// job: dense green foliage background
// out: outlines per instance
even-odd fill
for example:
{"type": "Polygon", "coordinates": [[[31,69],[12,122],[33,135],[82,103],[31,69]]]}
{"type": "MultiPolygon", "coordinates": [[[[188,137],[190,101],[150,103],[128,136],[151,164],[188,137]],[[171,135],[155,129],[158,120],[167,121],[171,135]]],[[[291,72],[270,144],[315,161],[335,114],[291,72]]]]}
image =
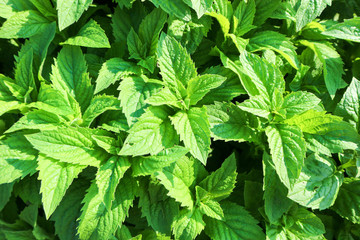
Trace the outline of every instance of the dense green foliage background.
{"type": "Polygon", "coordinates": [[[299,240],[336,239],[343,240],[360,239],[360,16],[360,3],[356,0],[117,0],[109,1],[69,0],[0,0],[0,174],[0,239],[16,240],[41,239],[82,240],[163,239],[240,239],[299,240]]]}

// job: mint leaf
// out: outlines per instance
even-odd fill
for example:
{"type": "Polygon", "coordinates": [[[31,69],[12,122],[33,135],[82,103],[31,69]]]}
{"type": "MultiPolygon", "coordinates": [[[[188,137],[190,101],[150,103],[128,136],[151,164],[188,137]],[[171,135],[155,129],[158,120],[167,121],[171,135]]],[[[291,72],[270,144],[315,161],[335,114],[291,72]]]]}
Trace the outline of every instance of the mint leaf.
{"type": "Polygon", "coordinates": [[[124,77],[134,74],[139,74],[140,72],[137,66],[130,62],[125,61],[120,58],[111,58],[103,64],[101,68],[97,79],[96,80],[96,87],[94,93],[96,94],[110,86],[110,85],[114,83],[121,78],[124,77]]]}
{"type": "Polygon", "coordinates": [[[256,5],[255,0],[251,0],[247,2],[240,2],[234,12],[234,23],[235,35],[237,36],[241,36],[243,35],[254,28],[252,24],[255,16],[256,9],[256,5]]]}
{"type": "Polygon", "coordinates": [[[323,10],[328,6],[326,5],[331,5],[331,0],[317,0],[313,1],[307,0],[301,0],[300,3],[295,5],[296,13],[296,17],[295,15],[296,21],[296,31],[300,30],[306,25],[312,21],[321,14],[323,10]]]}
{"type": "Polygon", "coordinates": [[[124,78],[119,87],[120,92],[119,97],[123,111],[127,119],[129,126],[132,126],[144,112],[148,105],[145,100],[157,92],[162,87],[161,82],[147,78],[144,74],[143,76],[130,77],[124,78]]]}
{"type": "Polygon", "coordinates": [[[58,19],[59,30],[61,31],[69,26],[75,22],[79,20],[84,11],[88,9],[88,8],[92,2],[92,0],[77,0],[73,1],[63,0],[59,0],[55,3],[57,3],[58,17],[59,21],[58,19]]]}
{"type": "Polygon", "coordinates": [[[31,10],[26,11],[21,11],[15,13],[6,20],[0,29],[0,38],[5,38],[9,39],[14,38],[27,38],[31,37],[40,32],[51,22],[37,11],[31,10]]]}
{"type": "Polygon", "coordinates": [[[183,209],[179,214],[174,220],[172,227],[173,234],[174,234],[176,239],[182,240],[191,239],[195,239],[195,237],[201,233],[205,226],[205,222],[202,219],[202,215],[198,208],[196,208],[192,210],[183,209]]]}
{"type": "Polygon", "coordinates": [[[184,143],[186,148],[190,149],[190,153],[205,165],[206,163],[208,154],[210,150],[210,134],[208,118],[205,107],[200,108],[191,108],[187,111],[181,111],[177,112],[174,116],[170,117],[171,121],[180,137],[180,138],[184,143]]]}
{"type": "Polygon", "coordinates": [[[338,23],[333,25],[329,28],[322,32],[323,35],[341,39],[343,39],[356,42],[360,42],[360,35],[358,29],[360,25],[360,18],[355,18],[346,20],[342,23],[338,23]]]}
{"type": "Polygon", "coordinates": [[[179,140],[174,128],[171,124],[170,120],[168,116],[172,111],[167,107],[149,107],[146,111],[131,128],[122,148],[119,154],[122,155],[127,155],[138,156],[148,154],[154,155],[165,149],[177,144],[179,140]]]}
{"type": "Polygon", "coordinates": [[[158,0],[150,0],[156,7],[160,7],[163,10],[170,15],[174,15],[177,17],[186,21],[189,21],[191,18],[191,12],[189,8],[184,2],[180,0],[166,1],[166,2],[158,0]]]}
{"type": "Polygon", "coordinates": [[[277,173],[279,177],[282,182],[288,189],[292,189],[296,181],[300,174],[301,170],[303,166],[306,150],[306,146],[300,128],[293,126],[286,125],[280,124],[282,125],[271,125],[266,128],[266,134],[268,138],[269,145],[272,159],[277,173]]]}
{"type": "Polygon", "coordinates": [[[110,48],[110,44],[105,32],[95,20],[91,19],[90,21],[83,26],[81,28],[77,34],[73,37],[68,38],[67,40],[61,43],[62,44],[77,46],[87,47],[98,48],[110,48]]]}
{"type": "Polygon", "coordinates": [[[80,47],[64,46],[59,53],[54,65],[52,67],[52,72],[51,79],[55,89],[68,92],[72,96],[75,98],[80,105],[83,112],[87,108],[90,103],[93,91],[90,78],[87,72],[87,68],[85,59],[80,47]]]}
{"type": "Polygon", "coordinates": [[[237,175],[236,168],[236,159],[234,153],[225,160],[220,168],[205,178],[199,185],[201,187],[209,193],[211,198],[219,201],[228,197],[234,189],[237,175]]]}
{"type": "Polygon", "coordinates": [[[41,180],[41,186],[40,191],[42,194],[42,201],[46,217],[49,218],[60,203],[66,192],[66,191],[70,186],[73,181],[78,175],[86,166],[70,164],[71,163],[64,163],[48,157],[40,155],[38,158],[38,165],[37,169],[39,172],[39,180],[41,180]]]}
{"type": "Polygon", "coordinates": [[[260,227],[257,225],[258,221],[251,216],[244,208],[234,203],[225,201],[221,203],[221,207],[224,212],[224,220],[218,220],[211,218],[205,218],[206,227],[205,228],[205,232],[210,238],[215,239],[264,239],[265,237],[260,227]]]}
{"type": "Polygon", "coordinates": [[[184,0],[185,3],[193,9],[194,9],[197,14],[197,17],[200,18],[204,15],[206,11],[210,8],[213,3],[213,1],[211,0],[202,0],[198,1],[194,0],[184,0]]]}
{"type": "Polygon", "coordinates": [[[15,72],[15,81],[18,86],[22,87],[25,91],[29,91],[36,90],[35,82],[33,72],[33,50],[31,46],[30,42],[28,42],[24,44],[19,52],[17,59],[16,67],[15,72]]]}
{"type": "Polygon", "coordinates": [[[298,91],[292,93],[288,95],[284,98],[284,102],[282,108],[286,110],[286,114],[287,118],[291,118],[291,117],[302,113],[306,111],[316,107],[320,102],[321,100],[311,93],[302,91],[298,91]]]}
{"type": "Polygon", "coordinates": [[[319,209],[321,210],[326,209],[333,205],[337,196],[338,192],[343,180],[343,176],[342,173],[336,171],[336,167],[334,161],[331,159],[313,154],[308,157],[305,160],[304,166],[301,172],[299,177],[294,185],[294,188],[289,191],[288,196],[289,198],[303,206],[314,209],[319,209]]]}
{"type": "Polygon", "coordinates": [[[237,106],[231,103],[223,103],[215,102],[215,105],[207,106],[207,113],[209,117],[209,121],[210,125],[211,135],[215,140],[236,141],[242,142],[243,141],[254,141],[257,139],[256,134],[254,131],[259,125],[257,118],[251,116],[243,111],[237,106]]]}

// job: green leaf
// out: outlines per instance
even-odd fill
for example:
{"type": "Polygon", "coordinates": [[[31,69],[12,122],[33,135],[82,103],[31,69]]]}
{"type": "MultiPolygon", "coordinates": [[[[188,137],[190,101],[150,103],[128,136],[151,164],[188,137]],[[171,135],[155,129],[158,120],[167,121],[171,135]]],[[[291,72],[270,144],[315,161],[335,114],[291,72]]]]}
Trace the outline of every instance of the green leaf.
{"type": "Polygon", "coordinates": [[[110,211],[112,206],[112,204],[115,199],[115,192],[118,185],[125,173],[130,167],[130,163],[126,157],[111,156],[105,163],[102,163],[96,175],[96,183],[98,190],[97,197],[100,197],[106,208],[110,211]]]}
{"type": "Polygon", "coordinates": [[[132,27],[127,37],[127,44],[130,56],[129,58],[137,59],[139,60],[145,58],[146,54],[146,46],[141,40],[132,27]]]}
{"type": "Polygon", "coordinates": [[[210,198],[219,201],[228,197],[234,189],[237,175],[236,168],[236,160],[234,153],[228,157],[223,163],[220,168],[215,171],[205,178],[199,185],[201,187],[205,190],[210,194],[210,198]]]}
{"type": "Polygon", "coordinates": [[[204,15],[206,11],[210,8],[213,3],[213,1],[211,0],[199,0],[201,1],[193,0],[184,0],[185,3],[193,9],[197,13],[197,17],[200,18],[204,15]]]}
{"type": "Polygon", "coordinates": [[[215,105],[207,106],[207,112],[209,119],[211,135],[215,140],[236,141],[242,142],[245,141],[255,141],[257,138],[254,128],[257,128],[259,125],[259,121],[255,118],[241,110],[240,108],[235,105],[231,103],[223,103],[215,102],[215,105]]]}
{"type": "Polygon", "coordinates": [[[161,74],[165,83],[174,94],[180,99],[185,95],[185,89],[191,79],[197,76],[195,65],[190,56],[187,52],[185,48],[172,37],[162,34],[160,38],[157,51],[159,63],[161,74]]]}
{"type": "Polygon", "coordinates": [[[57,0],[58,20],[59,30],[61,31],[75,22],[79,20],[84,11],[88,9],[88,8],[92,2],[92,0],[75,0],[71,1],[65,0],[57,0]]]}
{"type": "Polygon", "coordinates": [[[90,103],[92,97],[93,91],[90,78],[87,72],[87,68],[85,59],[80,47],[68,46],[64,46],[59,53],[54,65],[52,67],[52,73],[51,78],[54,88],[58,90],[65,91],[75,98],[80,105],[83,112],[87,108],[90,103]]]}
{"type": "Polygon", "coordinates": [[[259,95],[252,97],[249,99],[244,101],[239,104],[238,105],[239,109],[244,111],[263,118],[268,119],[270,118],[271,111],[271,107],[270,104],[266,98],[262,95],[259,95]]]}
{"type": "Polygon", "coordinates": [[[205,165],[207,160],[208,154],[210,150],[210,126],[208,120],[207,111],[205,107],[200,108],[191,108],[187,111],[181,111],[177,112],[174,116],[170,117],[171,121],[180,137],[180,138],[184,143],[186,148],[190,149],[190,153],[199,160],[205,165]]]}
{"type": "Polygon", "coordinates": [[[119,98],[121,102],[121,106],[126,117],[128,122],[129,126],[131,126],[138,121],[139,117],[143,114],[148,105],[145,101],[151,96],[157,92],[162,87],[161,83],[157,80],[148,79],[145,75],[141,75],[143,76],[129,77],[125,78],[120,84],[119,89],[120,91],[119,98]]]}
{"type": "Polygon", "coordinates": [[[345,178],[344,181],[343,185],[341,187],[334,205],[332,208],[334,210],[342,217],[347,219],[356,224],[360,224],[360,181],[359,179],[351,178],[345,178]]]}
{"type": "Polygon", "coordinates": [[[134,64],[130,62],[125,61],[120,58],[111,58],[104,63],[101,68],[97,79],[96,80],[96,87],[94,93],[95,94],[109,87],[109,86],[117,81],[121,78],[129,76],[135,74],[140,74],[140,71],[138,67],[134,64]]]}
{"type": "Polygon", "coordinates": [[[100,194],[98,194],[98,190],[95,182],[92,183],[83,201],[84,205],[82,208],[78,230],[79,238],[84,240],[91,239],[109,239],[112,234],[114,234],[118,227],[125,219],[128,214],[128,210],[132,205],[135,197],[137,185],[133,178],[125,177],[120,180],[115,192],[115,198],[112,205],[111,210],[108,210],[101,200],[103,200],[100,194]]]}
{"type": "Polygon", "coordinates": [[[101,161],[109,157],[101,149],[97,149],[92,136],[96,132],[89,129],[74,127],[67,127],[65,128],[59,128],[55,130],[48,130],[26,136],[33,146],[42,153],[52,158],[57,159],[63,162],[75,164],[86,165],[98,167],[101,161]]]}
{"type": "Polygon", "coordinates": [[[87,127],[100,115],[106,111],[111,110],[121,110],[120,105],[120,101],[114,97],[113,96],[103,95],[96,95],[91,101],[89,106],[84,113],[82,126],[86,126],[87,127]]]}
{"type": "Polygon", "coordinates": [[[0,184],[10,183],[20,178],[24,178],[25,176],[30,175],[36,172],[37,163],[36,163],[37,153],[23,135],[17,134],[13,134],[8,137],[0,141],[0,171],[6,173],[0,175],[0,184]]]}
{"type": "Polygon", "coordinates": [[[338,192],[343,180],[343,173],[337,172],[336,167],[332,159],[327,158],[313,154],[305,159],[305,163],[299,177],[294,185],[294,188],[289,191],[288,197],[299,204],[308,208],[323,210],[328,208],[333,205],[337,196],[338,192]]]}
{"type": "Polygon", "coordinates": [[[9,133],[21,130],[28,129],[50,130],[55,129],[59,126],[59,124],[63,123],[63,119],[57,115],[56,115],[52,113],[41,110],[36,110],[29,112],[12,125],[5,133],[9,133]]]}
{"type": "Polygon", "coordinates": [[[196,105],[198,101],[200,101],[210,90],[220,86],[220,85],[227,79],[219,75],[211,74],[206,74],[194,78],[189,81],[188,84],[187,92],[187,96],[190,100],[190,105],[196,105]]]}
{"type": "Polygon", "coordinates": [[[302,39],[301,44],[306,46],[313,50],[317,57],[319,58],[323,65],[323,71],[325,83],[327,89],[331,97],[333,99],[337,90],[343,88],[347,85],[342,78],[342,76],[344,73],[343,66],[344,64],[340,56],[334,47],[328,44],[316,42],[310,42],[302,39]]]}
{"type": "Polygon", "coordinates": [[[243,2],[245,1],[240,2],[234,12],[234,32],[236,36],[241,36],[243,35],[254,28],[252,24],[255,16],[256,9],[255,0],[249,0],[251,1],[243,2]]]}
{"type": "Polygon", "coordinates": [[[15,81],[17,85],[21,87],[27,92],[33,90],[37,91],[36,90],[35,82],[33,72],[33,50],[31,46],[30,42],[26,42],[22,47],[18,54],[18,58],[17,56],[16,58],[15,81]]]}
{"type": "Polygon", "coordinates": [[[221,220],[224,218],[224,214],[222,209],[219,203],[216,201],[210,199],[210,194],[205,190],[199,186],[195,186],[196,192],[196,197],[197,205],[198,205],[201,212],[209,217],[221,220]]]}
{"type": "Polygon", "coordinates": [[[181,109],[186,108],[184,101],[183,102],[180,98],[179,100],[168,87],[163,87],[162,89],[153,95],[148,98],[147,98],[145,102],[149,104],[154,106],[169,105],[181,109]]]}
{"type": "Polygon", "coordinates": [[[31,3],[37,8],[39,12],[49,19],[56,18],[56,11],[54,7],[52,6],[51,2],[50,2],[46,0],[30,0],[31,3]]]}
{"type": "Polygon", "coordinates": [[[227,239],[242,239],[246,240],[259,239],[265,239],[264,235],[261,228],[257,225],[258,221],[251,216],[244,208],[234,203],[225,201],[221,203],[221,207],[224,213],[224,220],[219,220],[211,218],[205,218],[206,227],[205,228],[205,233],[212,239],[226,240],[227,239]]]}
{"type": "Polygon", "coordinates": [[[80,214],[81,206],[82,206],[81,202],[85,194],[88,187],[88,181],[82,180],[84,179],[80,179],[74,181],[74,182],[67,191],[66,194],[60,204],[56,209],[50,219],[55,222],[55,232],[59,237],[61,239],[77,239],[77,230],[78,222],[76,221],[80,214]]]}
{"type": "Polygon", "coordinates": [[[182,207],[187,207],[190,209],[192,209],[194,205],[194,201],[192,192],[190,188],[193,184],[196,179],[195,174],[195,163],[194,159],[190,159],[186,157],[180,158],[169,166],[162,169],[162,170],[155,173],[155,177],[160,180],[160,183],[169,191],[167,195],[173,198],[180,203],[182,207]]]}
{"type": "Polygon", "coordinates": [[[286,117],[289,118],[302,113],[306,111],[316,107],[320,102],[321,100],[311,93],[302,91],[296,91],[298,92],[293,92],[289,94],[284,98],[284,102],[282,108],[286,110],[286,117]]]}
{"type": "Polygon", "coordinates": [[[141,156],[133,158],[131,166],[133,175],[136,176],[150,175],[158,171],[161,171],[163,168],[168,166],[179,159],[182,159],[189,152],[186,148],[178,146],[174,146],[174,147],[166,149],[160,152],[156,155],[150,156],[141,156]]]}
{"type": "Polygon", "coordinates": [[[266,215],[271,223],[274,223],[280,219],[284,213],[285,213],[289,210],[293,203],[287,196],[288,190],[280,180],[276,172],[274,164],[272,163],[271,156],[264,151],[263,157],[264,179],[264,202],[265,202],[264,206],[266,215]]]}
{"type": "Polygon", "coordinates": [[[152,227],[154,231],[164,233],[170,235],[171,229],[171,225],[174,219],[179,213],[179,205],[175,201],[175,200],[167,196],[167,190],[161,185],[150,182],[142,184],[140,192],[139,207],[141,207],[142,216],[146,217],[148,225],[152,227]]]}
{"type": "Polygon", "coordinates": [[[346,20],[345,19],[343,23],[338,23],[333,25],[325,31],[320,34],[327,36],[356,42],[360,42],[360,30],[359,32],[360,24],[360,18],[356,16],[356,18],[346,20]]]}
{"type": "Polygon", "coordinates": [[[280,179],[288,189],[292,189],[295,183],[299,176],[304,163],[304,159],[306,151],[306,147],[301,130],[295,126],[285,125],[271,125],[266,128],[266,134],[268,138],[269,145],[272,158],[276,171],[280,179]]]}
{"type": "Polygon", "coordinates": [[[139,31],[138,31],[140,39],[147,45],[147,56],[151,56],[155,55],[158,43],[159,35],[167,20],[167,15],[165,12],[158,8],[156,8],[145,17],[141,23],[139,27],[139,31]]]}
{"type": "Polygon", "coordinates": [[[163,10],[170,15],[174,15],[178,18],[188,21],[191,19],[191,11],[190,9],[183,1],[179,0],[166,1],[156,0],[150,0],[157,8],[159,7],[163,10]]]}
{"type": "Polygon", "coordinates": [[[20,108],[24,107],[24,104],[21,103],[17,101],[0,101],[0,116],[1,116],[6,113],[13,110],[22,109],[20,108]]]}
{"type": "Polygon", "coordinates": [[[40,32],[45,28],[46,28],[50,21],[38,12],[33,10],[28,10],[26,11],[21,11],[15,13],[6,20],[0,29],[0,38],[5,38],[9,39],[14,38],[27,38],[31,37],[40,32]]]}
{"type": "Polygon", "coordinates": [[[118,140],[113,137],[104,135],[93,135],[92,138],[96,143],[96,144],[107,152],[113,155],[117,155],[120,149],[120,145],[122,140],[119,136],[118,140]]]}
{"type": "Polygon", "coordinates": [[[126,42],[127,36],[131,28],[131,19],[127,11],[126,10],[122,10],[120,7],[116,7],[113,15],[111,21],[112,19],[112,24],[111,24],[113,32],[113,35],[115,39],[115,42],[125,44],[126,46],[126,42]]]}
{"type": "Polygon", "coordinates": [[[11,90],[8,86],[8,85],[12,85],[15,84],[13,79],[7,77],[1,74],[0,75],[0,101],[4,101],[8,102],[11,101],[15,101],[17,100],[15,96],[13,94],[11,90]]]}
{"type": "Polygon", "coordinates": [[[256,6],[256,10],[255,17],[253,22],[255,22],[253,24],[257,26],[261,26],[268,18],[272,16],[273,12],[277,10],[280,6],[281,2],[281,0],[255,0],[256,6]]]}
{"type": "Polygon", "coordinates": [[[296,5],[296,31],[300,30],[306,25],[312,21],[322,13],[323,11],[327,6],[327,5],[331,5],[331,0],[317,0],[313,1],[309,0],[300,0],[301,3],[296,5]]]}
{"type": "Polygon", "coordinates": [[[300,67],[298,62],[297,55],[295,48],[290,40],[283,35],[277,32],[271,31],[263,31],[258,33],[251,37],[249,43],[246,47],[251,51],[257,51],[261,50],[270,49],[281,54],[296,70],[300,67]]]}
{"type": "Polygon", "coordinates": [[[10,199],[13,189],[13,187],[14,183],[2,183],[4,184],[0,184],[0,211],[4,210],[3,209],[10,199]]]}
{"type": "Polygon", "coordinates": [[[360,81],[354,78],[353,79],[351,83],[346,90],[341,100],[337,105],[334,114],[343,117],[344,121],[347,121],[359,131],[360,129],[360,120],[359,122],[360,114],[360,81]]]}
{"type": "Polygon", "coordinates": [[[184,209],[176,216],[172,225],[172,229],[174,236],[175,234],[175,239],[184,240],[191,239],[195,239],[196,236],[200,234],[205,227],[205,223],[202,219],[202,215],[199,209],[195,208],[192,210],[184,209]]]}
{"type": "Polygon", "coordinates": [[[215,12],[208,12],[207,15],[212,17],[216,19],[218,22],[225,36],[228,35],[228,34],[230,30],[230,23],[229,19],[225,16],[219,13],[215,12]]]}
{"type": "Polygon", "coordinates": [[[331,115],[324,112],[319,112],[312,110],[310,110],[300,115],[297,115],[285,121],[288,124],[299,126],[303,133],[304,131],[304,136],[307,142],[311,143],[309,147],[312,151],[317,152],[322,151],[320,152],[324,154],[341,152],[345,149],[356,149],[359,147],[360,137],[356,130],[349,123],[342,121],[340,117],[331,115]],[[325,152],[322,148],[328,149],[325,152]]]}
{"type": "Polygon", "coordinates": [[[171,147],[179,142],[177,134],[168,117],[172,110],[167,107],[149,107],[146,111],[131,128],[122,148],[119,154],[122,155],[127,155],[138,156],[148,154],[154,155],[167,148],[171,147]]]}
{"type": "Polygon", "coordinates": [[[73,37],[68,38],[67,40],[59,44],[64,44],[69,45],[86,47],[97,48],[110,48],[110,44],[105,32],[101,27],[95,20],[91,19],[91,20],[81,27],[81,28],[77,34],[73,37]]]}
{"type": "Polygon", "coordinates": [[[38,179],[41,180],[41,185],[40,192],[42,195],[42,202],[47,220],[52,214],[58,206],[63,198],[67,190],[78,175],[87,166],[77,165],[66,163],[60,162],[54,159],[41,155],[39,155],[38,160],[38,165],[37,170],[39,171],[39,175],[38,179]]]}

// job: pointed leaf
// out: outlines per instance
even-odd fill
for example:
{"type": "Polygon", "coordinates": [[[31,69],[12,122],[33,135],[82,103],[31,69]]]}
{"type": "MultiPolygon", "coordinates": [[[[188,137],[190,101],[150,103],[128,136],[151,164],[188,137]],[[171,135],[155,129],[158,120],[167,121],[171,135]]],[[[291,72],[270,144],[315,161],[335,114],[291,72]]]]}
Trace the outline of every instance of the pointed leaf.
{"type": "Polygon", "coordinates": [[[192,210],[183,209],[175,219],[172,225],[172,230],[175,236],[175,238],[180,240],[195,239],[195,237],[201,233],[205,226],[205,222],[202,219],[202,215],[199,209],[196,208],[192,210]]]}
{"type": "Polygon", "coordinates": [[[60,31],[64,29],[75,22],[79,20],[84,11],[88,9],[88,8],[92,2],[92,0],[74,0],[70,1],[66,0],[57,0],[58,20],[59,27],[60,31]]]}

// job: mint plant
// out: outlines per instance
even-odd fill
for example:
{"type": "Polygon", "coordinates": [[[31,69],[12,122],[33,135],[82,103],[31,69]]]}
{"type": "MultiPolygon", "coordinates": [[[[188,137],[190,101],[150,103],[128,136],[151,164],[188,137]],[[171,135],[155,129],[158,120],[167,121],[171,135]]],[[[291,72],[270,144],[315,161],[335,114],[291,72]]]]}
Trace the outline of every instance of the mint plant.
{"type": "Polygon", "coordinates": [[[0,239],[120,240],[127,239],[173,239],[177,240],[206,239],[224,240],[233,239],[313,239],[360,239],[360,67],[360,4],[354,0],[174,0],[170,1],[152,0],[75,1],[67,0],[0,0],[0,70],[0,239]]]}

